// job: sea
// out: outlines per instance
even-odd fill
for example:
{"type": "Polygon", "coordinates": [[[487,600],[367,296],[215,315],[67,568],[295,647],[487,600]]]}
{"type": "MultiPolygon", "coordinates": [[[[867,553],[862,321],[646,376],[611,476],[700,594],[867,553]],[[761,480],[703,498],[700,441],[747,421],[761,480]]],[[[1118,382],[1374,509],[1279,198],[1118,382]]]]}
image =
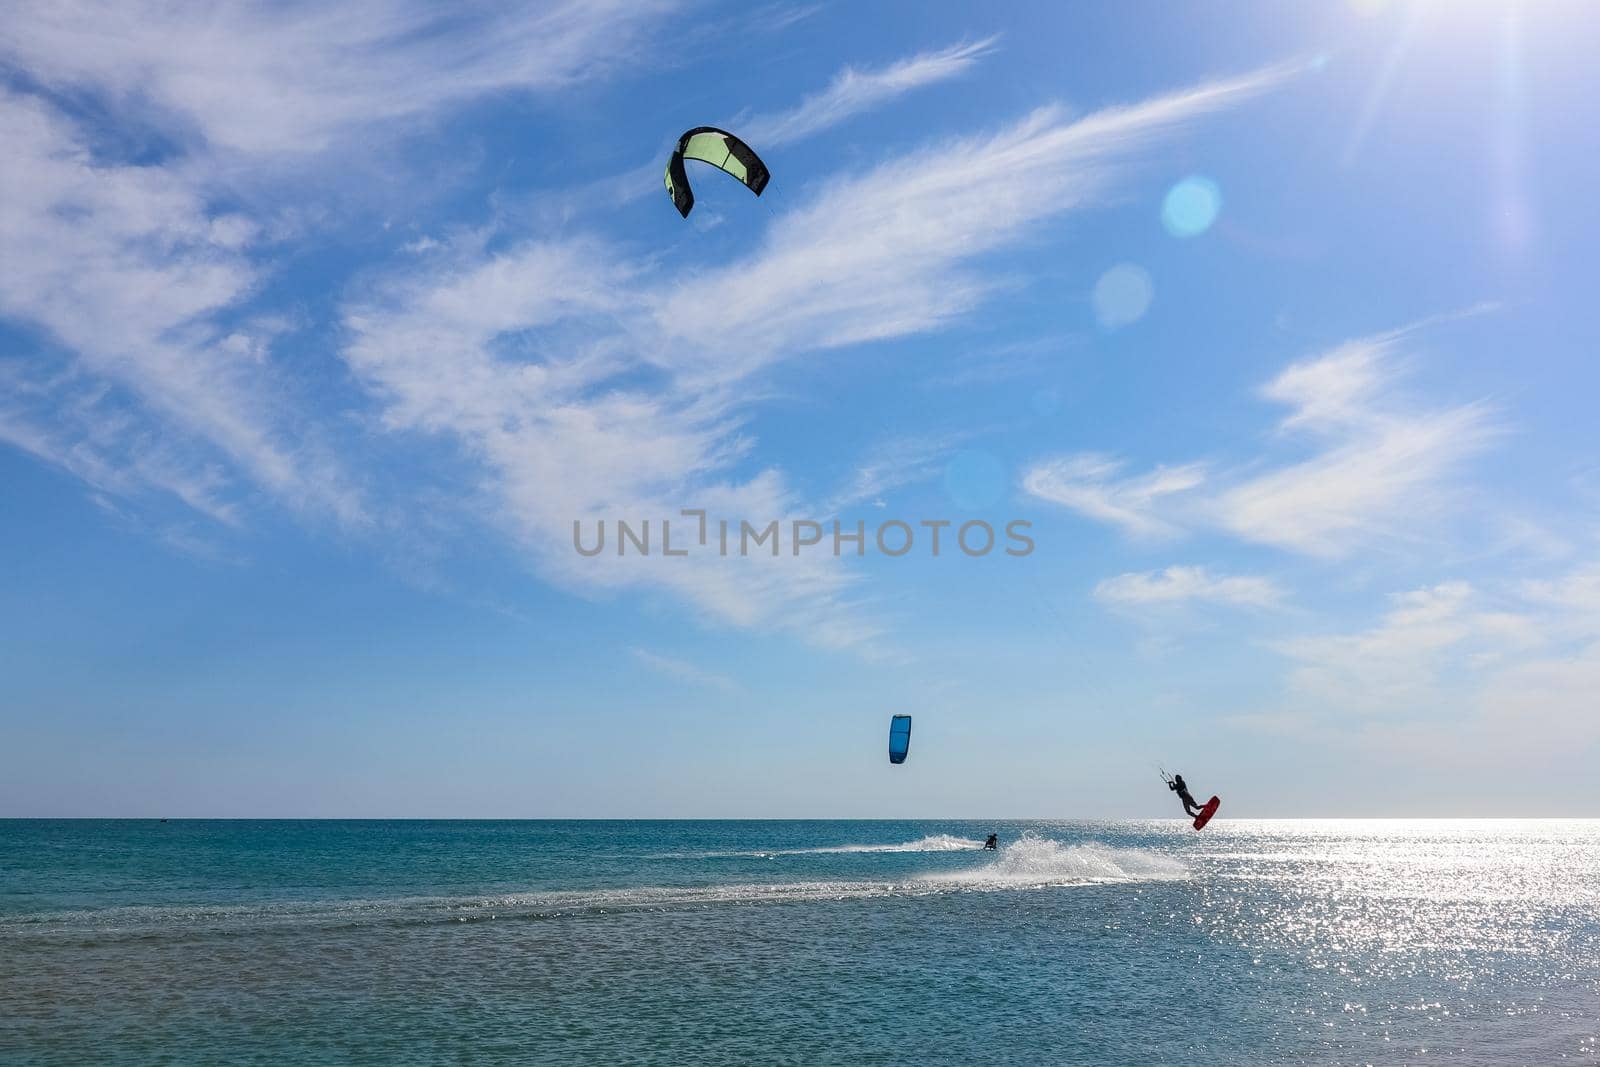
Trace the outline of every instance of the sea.
{"type": "Polygon", "coordinates": [[[0,821],[0,1064],[30,1064],[1427,1064],[1600,1064],[1600,821],[1218,821],[1199,834],[1180,821],[0,821]],[[1001,848],[978,848],[992,831],[1001,848]]]}

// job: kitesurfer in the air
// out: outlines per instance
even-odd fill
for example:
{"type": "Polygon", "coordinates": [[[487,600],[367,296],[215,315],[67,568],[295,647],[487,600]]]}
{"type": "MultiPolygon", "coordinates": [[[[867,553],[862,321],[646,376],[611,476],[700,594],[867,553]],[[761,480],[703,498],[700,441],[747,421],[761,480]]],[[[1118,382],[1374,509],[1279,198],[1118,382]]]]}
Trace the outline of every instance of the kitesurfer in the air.
{"type": "Polygon", "coordinates": [[[997,850],[998,846],[997,839],[997,834],[991,832],[988,836],[983,846],[983,850],[997,850]]]}
{"type": "Polygon", "coordinates": [[[1181,774],[1174,774],[1172,779],[1168,781],[1168,789],[1176,792],[1184,807],[1186,814],[1191,817],[1197,816],[1200,812],[1202,806],[1194,800],[1181,774]]]}

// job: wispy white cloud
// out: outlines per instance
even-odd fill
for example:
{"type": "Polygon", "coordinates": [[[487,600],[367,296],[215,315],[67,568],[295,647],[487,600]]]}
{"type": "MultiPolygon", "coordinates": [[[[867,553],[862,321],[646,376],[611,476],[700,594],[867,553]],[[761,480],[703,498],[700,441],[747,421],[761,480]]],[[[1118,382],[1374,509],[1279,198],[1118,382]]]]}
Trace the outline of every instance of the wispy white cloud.
{"type": "Polygon", "coordinates": [[[1594,695],[1600,688],[1600,603],[1593,599],[1600,569],[1590,564],[1549,580],[1489,592],[1463,581],[1449,581],[1395,595],[1383,615],[1370,626],[1350,632],[1305,636],[1274,642],[1273,647],[1293,664],[1279,702],[1284,710],[1237,716],[1234,723],[1248,729],[1269,728],[1358,744],[1388,758],[1409,759],[1425,754],[1434,766],[1544,764],[1600,741],[1600,717],[1595,714],[1594,695]]]}
{"type": "MultiPolygon", "coordinates": [[[[583,243],[535,244],[481,259],[474,254],[444,274],[420,273],[395,279],[347,315],[352,339],[344,355],[359,379],[383,403],[383,420],[391,430],[446,434],[483,468],[484,504],[532,554],[544,577],[576,590],[657,589],[681,595],[715,620],[737,626],[766,625],[789,630],[819,645],[851,645],[869,641],[875,630],[845,607],[850,574],[826,556],[727,558],[705,554],[669,559],[609,554],[584,559],[572,547],[572,523],[651,519],[656,529],[688,507],[754,523],[812,517],[775,470],[732,481],[726,472],[745,451],[729,396],[677,390],[670,381],[624,385],[639,369],[622,337],[606,333],[627,312],[630,270],[613,251],[583,243]],[[601,338],[586,349],[573,341],[583,336],[601,338]]],[[[676,535],[679,545],[694,521],[683,519],[676,535]]]]}
{"type": "Polygon", "coordinates": [[[831,515],[865,502],[874,502],[876,506],[884,506],[880,496],[894,489],[924,481],[941,473],[945,459],[963,438],[960,434],[942,437],[904,437],[884,442],[863,462],[856,468],[847,484],[821,505],[821,514],[831,515]]]}
{"type": "Polygon", "coordinates": [[[1175,566],[1160,571],[1124,574],[1101,581],[1095,586],[1094,595],[1101,602],[1120,607],[1136,609],[1200,602],[1255,608],[1275,607],[1283,601],[1283,591],[1266,577],[1214,575],[1201,566],[1175,566]]]}
{"type": "Polygon", "coordinates": [[[1581,634],[1600,637],[1600,564],[1589,564],[1570,571],[1554,579],[1534,580],[1523,583],[1518,590],[1523,599],[1561,613],[1562,617],[1581,634]]]}
{"type": "Polygon", "coordinates": [[[737,693],[740,688],[734,680],[726,676],[705,670],[691,663],[652,652],[635,646],[629,650],[635,659],[658,673],[692,685],[716,689],[726,693],[737,693]]]}
{"type": "Polygon", "coordinates": [[[1401,536],[1410,527],[1445,509],[1450,496],[1447,480],[1467,457],[1483,450],[1496,431],[1483,404],[1429,409],[1401,398],[1391,354],[1401,335],[1389,335],[1346,345],[1325,356],[1292,366],[1265,387],[1264,396],[1292,407],[1280,429],[1311,432],[1323,445],[1323,451],[1309,460],[1239,482],[1216,499],[1214,516],[1221,526],[1246,539],[1315,555],[1338,557],[1378,535],[1401,536]]]}
{"type": "Polygon", "coordinates": [[[635,66],[651,45],[643,35],[673,8],[671,2],[546,4],[524,9],[448,11],[413,0],[358,0],[351,4],[225,2],[208,6],[25,2],[0,17],[0,61],[52,95],[0,89],[0,188],[0,314],[41,339],[5,371],[12,386],[0,409],[0,437],[108,492],[124,495],[165,490],[210,518],[237,523],[242,496],[263,490],[299,511],[332,515],[346,525],[367,523],[371,506],[329,428],[273,359],[272,342],[283,327],[266,318],[240,319],[272,274],[285,219],[316,207],[275,203],[267,192],[241,203],[230,175],[297,166],[360,131],[364,147],[380,129],[409,130],[475,98],[510,90],[549,93],[635,66]],[[91,101],[118,125],[117,138],[73,118],[56,103],[63,98],[91,101]],[[126,138],[162,146],[154,161],[124,162],[116,153],[126,138]]]}
{"type": "Polygon", "coordinates": [[[63,383],[31,377],[19,362],[0,363],[0,440],[76,477],[98,491],[126,497],[165,491],[189,508],[220,523],[235,527],[239,521],[239,506],[228,497],[231,484],[219,466],[199,464],[184,450],[176,450],[94,391],[81,388],[81,383],[63,383]]]}
{"type": "Polygon", "coordinates": [[[195,188],[161,167],[97,162],[83,133],[39,99],[0,90],[0,185],[6,189],[0,208],[0,314],[43,335],[35,358],[9,364],[10,393],[0,413],[6,439],[112,492],[138,484],[167,489],[212,517],[229,518],[233,507],[223,501],[223,464],[285,501],[359,522],[363,506],[333,461],[310,434],[299,432],[281,382],[262,358],[274,325],[224,326],[215,317],[250,296],[260,279],[247,254],[255,229],[245,218],[215,210],[195,188]]]}
{"type": "Polygon", "coordinates": [[[1206,482],[1205,468],[1199,464],[1158,468],[1148,474],[1132,477],[1120,477],[1124,463],[1104,455],[1080,454],[1041,462],[1031,467],[1023,477],[1023,489],[1037,498],[1073,509],[1088,517],[1121,527],[1127,533],[1140,537],[1169,536],[1179,532],[1177,524],[1157,516],[1166,498],[1191,491],[1206,482]]]}
{"type": "Polygon", "coordinates": [[[1277,426],[1282,439],[1308,438],[1317,450],[1311,458],[1265,470],[1246,468],[1209,474],[1198,464],[1158,469],[1150,474],[1122,477],[1122,464],[1101,456],[1071,456],[1037,463],[1025,476],[1024,487],[1036,496],[1139,535],[1166,534],[1203,527],[1223,530],[1241,539],[1316,556],[1339,558],[1365,543],[1386,538],[1404,538],[1429,519],[1446,513],[1455,497],[1452,481],[1466,459],[1483,450],[1498,432],[1487,406],[1478,402],[1442,408],[1426,406],[1406,396],[1396,349],[1409,330],[1343,344],[1330,352],[1290,366],[1265,386],[1261,395],[1290,409],[1277,426]]]}
{"type": "Polygon", "coordinates": [[[1486,657],[1513,647],[1521,652],[1540,642],[1535,625],[1529,616],[1484,608],[1481,596],[1466,582],[1454,581],[1395,595],[1388,611],[1374,627],[1355,633],[1300,637],[1277,642],[1276,649],[1297,664],[1290,677],[1290,692],[1299,706],[1312,703],[1345,713],[1399,715],[1427,709],[1445,671],[1462,668],[1469,656],[1486,657]]]}
{"type": "Polygon", "coordinates": [[[255,155],[296,156],[324,150],[345,131],[377,123],[422,119],[486,94],[510,90],[551,91],[630,67],[647,47],[646,33],[676,6],[666,0],[561,0],[533,5],[446,7],[414,0],[362,0],[332,5],[293,0],[286,3],[227,2],[205,6],[21,0],[0,25],[0,55],[46,85],[106,92],[116,103],[150,101],[188,126],[214,147],[255,155]]]}
{"type": "Polygon", "coordinates": [[[772,147],[812,136],[863,112],[886,103],[918,89],[960,76],[995,49],[996,36],[973,42],[956,44],[944,49],[916,54],[880,68],[860,70],[848,67],[840,72],[826,90],[807,97],[793,110],[739,120],[738,128],[749,143],[772,147]]]}

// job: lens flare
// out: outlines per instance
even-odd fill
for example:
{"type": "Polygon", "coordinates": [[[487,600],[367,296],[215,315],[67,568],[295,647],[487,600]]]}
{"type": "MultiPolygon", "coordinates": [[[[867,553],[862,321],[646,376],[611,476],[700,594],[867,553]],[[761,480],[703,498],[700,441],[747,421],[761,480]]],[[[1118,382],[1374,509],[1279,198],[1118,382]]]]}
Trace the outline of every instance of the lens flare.
{"type": "Polygon", "coordinates": [[[1144,316],[1153,299],[1153,284],[1148,273],[1136,264],[1124,263],[1110,268],[1098,280],[1093,290],[1092,301],[1096,318],[1101,328],[1109,330],[1133,323],[1144,316]]]}
{"type": "Polygon", "coordinates": [[[1166,194],[1162,208],[1162,223],[1172,236],[1187,238],[1202,234],[1213,225],[1221,207],[1221,195],[1217,184],[1208,178],[1194,174],[1178,182],[1166,194]]]}

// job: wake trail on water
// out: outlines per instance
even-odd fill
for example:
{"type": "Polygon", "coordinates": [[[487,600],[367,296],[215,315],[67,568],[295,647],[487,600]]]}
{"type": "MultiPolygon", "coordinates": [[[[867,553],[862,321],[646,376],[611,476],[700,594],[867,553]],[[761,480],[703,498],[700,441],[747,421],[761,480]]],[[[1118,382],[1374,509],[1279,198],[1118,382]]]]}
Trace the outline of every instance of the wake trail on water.
{"type": "Polygon", "coordinates": [[[915,841],[886,844],[854,844],[787,849],[763,849],[667,854],[672,858],[766,858],[778,856],[891,853],[950,852],[981,850],[984,841],[948,834],[926,835],[915,841]]]}
{"type": "MultiPolygon", "coordinates": [[[[82,943],[157,936],[187,938],[286,929],[404,926],[508,920],[531,920],[645,911],[670,911],[719,906],[923,896],[965,891],[1031,890],[1186,878],[1189,868],[1172,856],[1143,849],[1114,847],[1095,842],[1068,845],[1046,838],[1027,836],[998,850],[988,862],[955,870],[925,872],[898,880],[824,880],[777,883],[726,883],[691,886],[597,888],[489,895],[405,897],[342,900],[257,902],[220,905],[148,905],[0,916],[0,948],[11,939],[67,939],[82,943]]],[[[982,844],[947,835],[933,835],[916,842],[809,849],[804,852],[968,852],[982,844]]]]}
{"type": "Polygon", "coordinates": [[[1094,842],[1068,845],[1046,838],[1026,836],[1000,849],[992,863],[979,867],[925,875],[922,880],[938,884],[962,885],[978,888],[1012,888],[1163,880],[1187,877],[1188,869],[1181,861],[1169,855],[1137,848],[1118,848],[1094,842]]]}

